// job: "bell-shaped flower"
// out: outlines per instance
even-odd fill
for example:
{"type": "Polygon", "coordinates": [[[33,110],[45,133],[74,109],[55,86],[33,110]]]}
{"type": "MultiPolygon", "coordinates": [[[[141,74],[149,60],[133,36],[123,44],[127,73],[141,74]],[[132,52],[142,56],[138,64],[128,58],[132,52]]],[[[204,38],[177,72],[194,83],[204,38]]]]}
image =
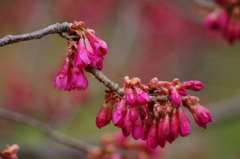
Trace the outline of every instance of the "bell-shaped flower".
{"type": "Polygon", "coordinates": [[[88,30],[85,31],[87,37],[89,40],[91,44],[94,49],[95,53],[98,55],[105,56],[108,52],[107,43],[106,45],[105,41],[102,40],[96,36],[88,30]]]}
{"type": "Polygon", "coordinates": [[[60,71],[56,77],[54,82],[55,88],[58,88],[60,90],[70,91],[72,87],[71,78],[71,62],[69,57],[67,57],[60,71]]]}
{"type": "Polygon", "coordinates": [[[77,67],[75,67],[73,68],[72,81],[72,88],[75,89],[80,90],[78,91],[85,90],[88,86],[88,81],[85,75],[84,74],[83,70],[77,67]]]}

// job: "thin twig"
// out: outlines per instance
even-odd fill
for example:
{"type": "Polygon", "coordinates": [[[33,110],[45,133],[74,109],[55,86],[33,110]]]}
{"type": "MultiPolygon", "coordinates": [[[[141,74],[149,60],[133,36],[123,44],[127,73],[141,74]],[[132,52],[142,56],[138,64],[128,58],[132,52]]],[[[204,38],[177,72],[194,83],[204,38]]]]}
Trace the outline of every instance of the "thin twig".
{"type": "MultiPolygon", "coordinates": [[[[103,73],[95,68],[90,66],[89,64],[86,69],[95,76],[96,79],[98,80],[111,90],[115,92],[121,96],[125,96],[123,95],[125,94],[123,89],[119,87],[120,86],[116,83],[107,78],[103,73]]],[[[160,101],[165,101],[169,99],[169,96],[149,96],[150,98],[153,102],[160,101]]]]}
{"type": "Polygon", "coordinates": [[[68,35],[70,34],[63,32],[61,32],[57,34],[61,35],[60,36],[68,40],[78,40],[79,38],[79,36],[77,35],[68,35]]]}
{"type": "Polygon", "coordinates": [[[124,95],[124,93],[123,89],[120,88],[117,83],[114,82],[109,79],[100,71],[95,68],[88,65],[86,69],[96,77],[96,79],[97,79],[107,87],[111,90],[117,93],[122,96],[124,95]]]}
{"type": "Polygon", "coordinates": [[[49,26],[43,29],[33,32],[25,34],[19,35],[6,35],[4,38],[0,39],[0,47],[3,46],[19,42],[24,41],[35,39],[39,39],[49,34],[60,33],[64,32],[68,32],[68,31],[72,24],[70,23],[64,22],[66,23],[59,24],[61,23],[57,23],[49,26]]]}
{"type": "Polygon", "coordinates": [[[8,119],[26,124],[36,128],[39,130],[40,130],[50,137],[64,144],[87,153],[91,150],[94,146],[91,145],[82,141],[72,138],[67,136],[62,133],[55,130],[48,125],[41,122],[28,116],[18,113],[5,110],[1,108],[0,109],[0,116],[8,119]]]}

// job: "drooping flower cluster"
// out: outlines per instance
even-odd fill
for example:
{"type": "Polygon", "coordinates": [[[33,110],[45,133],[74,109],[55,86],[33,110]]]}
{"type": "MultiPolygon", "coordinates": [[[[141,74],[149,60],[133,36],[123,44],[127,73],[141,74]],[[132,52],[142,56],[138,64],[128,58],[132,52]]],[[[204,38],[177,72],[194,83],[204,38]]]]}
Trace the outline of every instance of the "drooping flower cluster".
{"type": "Polygon", "coordinates": [[[7,146],[7,148],[3,150],[0,154],[0,158],[1,157],[4,159],[18,159],[17,154],[17,153],[19,150],[19,146],[15,144],[14,144],[10,146],[7,146]]]}
{"type": "Polygon", "coordinates": [[[122,135],[121,132],[116,132],[118,133],[105,134],[102,136],[101,143],[101,148],[95,148],[90,151],[88,155],[88,159],[160,159],[162,156],[163,151],[159,149],[155,150],[153,150],[149,149],[143,141],[137,141],[130,138],[122,135]]]}
{"type": "Polygon", "coordinates": [[[208,28],[216,30],[220,30],[223,32],[223,36],[230,42],[228,43],[232,43],[236,40],[240,38],[240,0],[215,0],[215,2],[221,7],[216,9],[212,12],[206,17],[205,24],[208,28]]]}
{"type": "Polygon", "coordinates": [[[204,86],[202,82],[198,81],[189,81],[180,83],[178,79],[174,79],[172,82],[160,81],[156,78],[153,78],[150,82],[148,86],[142,84],[139,78],[128,79],[130,78],[125,76],[123,88],[126,94],[122,97],[116,95],[112,92],[106,92],[105,101],[106,105],[102,107],[96,119],[96,123],[99,128],[108,125],[112,119],[113,124],[122,129],[123,136],[129,136],[131,133],[135,140],[141,139],[146,140],[148,148],[155,149],[158,145],[164,148],[167,141],[171,143],[180,136],[184,137],[190,134],[191,132],[190,122],[184,112],[183,107],[187,108],[192,113],[195,120],[198,125],[206,129],[208,123],[212,121],[212,118],[209,110],[201,106],[197,97],[188,95],[186,89],[197,91],[201,90],[204,86]],[[112,115],[112,111],[115,104],[117,104],[112,115]]]}
{"type": "Polygon", "coordinates": [[[104,57],[108,52],[107,44],[102,40],[96,36],[94,35],[94,31],[90,29],[85,29],[83,28],[84,24],[83,22],[75,22],[72,26],[70,30],[70,33],[74,33],[78,35],[80,37],[78,41],[69,40],[69,45],[67,49],[67,56],[63,65],[60,71],[56,77],[55,80],[55,88],[62,90],[68,91],[76,89],[80,91],[81,90],[85,90],[88,86],[88,81],[85,75],[84,74],[84,69],[89,65],[98,69],[98,70],[102,70],[103,66],[103,61],[104,57]]]}

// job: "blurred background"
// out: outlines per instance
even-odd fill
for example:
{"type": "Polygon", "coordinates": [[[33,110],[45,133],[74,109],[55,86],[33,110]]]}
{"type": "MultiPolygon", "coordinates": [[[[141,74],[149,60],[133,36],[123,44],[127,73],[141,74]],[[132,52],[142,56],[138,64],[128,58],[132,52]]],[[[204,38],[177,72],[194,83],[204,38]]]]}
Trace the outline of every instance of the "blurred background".
{"type": "MultiPolygon", "coordinates": [[[[240,153],[240,81],[240,48],[239,41],[231,45],[223,38],[220,32],[214,32],[204,28],[204,18],[211,10],[205,8],[191,0],[120,0],[26,0],[0,0],[0,37],[10,34],[16,35],[35,31],[56,23],[79,21],[85,21],[85,27],[94,29],[97,36],[106,41],[109,47],[109,52],[104,61],[103,74],[120,85],[127,74],[130,78],[139,77],[145,85],[154,77],[158,77],[158,79],[171,81],[175,78],[179,78],[181,82],[189,80],[200,80],[205,84],[205,88],[199,92],[188,92],[192,95],[196,95],[201,99],[200,104],[206,107],[212,112],[213,122],[209,124],[206,130],[198,127],[189,114],[193,131],[189,136],[184,138],[180,137],[173,144],[169,144],[162,150],[166,159],[240,159],[240,153]]],[[[111,124],[99,130],[95,124],[95,118],[103,103],[105,87],[90,74],[86,73],[89,83],[89,88],[85,91],[62,92],[54,88],[54,80],[61,67],[66,55],[67,41],[56,34],[47,36],[40,39],[8,45],[0,48],[0,107],[9,110],[25,114],[46,123],[69,136],[94,144],[99,144],[101,135],[107,132],[114,132],[120,130],[111,124]]],[[[17,143],[21,148],[19,155],[20,159],[26,158],[45,159],[55,158],[62,159],[72,159],[81,158],[81,152],[68,147],[53,140],[34,128],[2,118],[0,118],[0,150],[4,149],[7,144],[17,143]]]]}

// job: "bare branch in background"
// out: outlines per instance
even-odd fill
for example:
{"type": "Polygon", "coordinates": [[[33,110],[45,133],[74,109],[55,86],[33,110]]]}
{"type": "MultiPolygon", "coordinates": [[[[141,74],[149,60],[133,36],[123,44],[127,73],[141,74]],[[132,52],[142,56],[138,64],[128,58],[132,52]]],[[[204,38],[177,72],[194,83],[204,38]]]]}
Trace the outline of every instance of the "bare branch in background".
{"type": "Polygon", "coordinates": [[[202,7],[207,9],[212,10],[215,8],[216,8],[216,4],[212,1],[214,0],[191,0],[193,1],[202,7]]]}
{"type": "Polygon", "coordinates": [[[28,116],[18,113],[5,110],[1,108],[0,109],[0,116],[14,121],[23,123],[29,125],[38,129],[39,130],[40,130],[50,137],[64,144],[79,150],[84,152],[87,153],[95,147],[89,144],[79,140],[67,136],[62,133],[55,130],[48,125],[41,122],[28,116]]]}

